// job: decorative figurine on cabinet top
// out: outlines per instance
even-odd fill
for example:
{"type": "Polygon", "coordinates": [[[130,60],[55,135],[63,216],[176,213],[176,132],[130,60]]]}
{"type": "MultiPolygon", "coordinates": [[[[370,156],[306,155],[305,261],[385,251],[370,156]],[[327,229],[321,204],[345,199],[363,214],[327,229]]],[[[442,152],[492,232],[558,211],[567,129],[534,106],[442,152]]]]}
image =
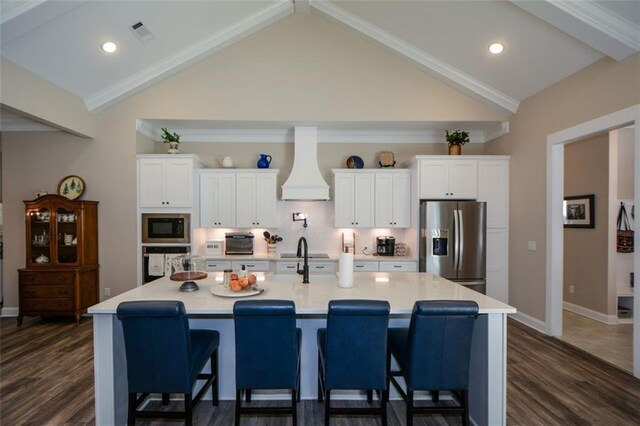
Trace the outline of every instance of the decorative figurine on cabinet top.
{"type": "Polygon", "coordinates": [[[394,153],[390,151],[383,151],[379,153],[379,165],[384,168],[387,167],[395,167],[396,162],[394,157],[394,153]]]}

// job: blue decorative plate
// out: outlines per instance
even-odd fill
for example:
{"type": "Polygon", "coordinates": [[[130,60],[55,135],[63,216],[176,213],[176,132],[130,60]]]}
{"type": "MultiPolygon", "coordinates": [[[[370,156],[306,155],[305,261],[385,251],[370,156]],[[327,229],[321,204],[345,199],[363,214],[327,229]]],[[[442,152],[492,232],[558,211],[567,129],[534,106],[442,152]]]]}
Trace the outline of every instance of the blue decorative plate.
{"type": "Polygon", "coordinates": [[[357,169],[362,169],[364,166],[364,162],[362,158],[358,156],[351,156],[347,159],[346,164],[348,168],[357,169]]]}

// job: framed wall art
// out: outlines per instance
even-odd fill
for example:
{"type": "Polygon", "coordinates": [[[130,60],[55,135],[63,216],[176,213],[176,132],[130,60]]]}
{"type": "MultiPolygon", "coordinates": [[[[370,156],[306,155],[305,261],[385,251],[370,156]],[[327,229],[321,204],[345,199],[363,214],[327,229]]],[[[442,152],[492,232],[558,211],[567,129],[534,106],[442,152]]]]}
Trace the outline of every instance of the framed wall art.
{"type": "Polygon", "coordinates": [[[594,194],[588,194],[590,195],[570,196],[564,198],[563,206],[564,228],[595,228],[594,194]]]}
{"type": "Polygon", "coordinates": [[[84,180],[80,177],[75,175],[71,175],[63,178],[58,185],[58,194],[63,196],[71,200],[75,200],[81,197],[85,190],[86,186],[84,180]]]}

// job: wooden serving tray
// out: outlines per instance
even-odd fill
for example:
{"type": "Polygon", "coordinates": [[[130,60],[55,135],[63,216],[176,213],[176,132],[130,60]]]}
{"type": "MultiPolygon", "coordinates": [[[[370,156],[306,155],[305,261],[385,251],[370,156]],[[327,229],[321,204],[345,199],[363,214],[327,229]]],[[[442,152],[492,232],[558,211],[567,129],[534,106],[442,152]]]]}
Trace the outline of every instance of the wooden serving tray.
{"type": "Polygon", "coordinates": [[[197,271],[199,272],[181,271],[183,272],[178,272],[174,273],[170,276],[170,280],[176,281],[197,280],[206,278],[208,276],[206,272],[197,271]]]}

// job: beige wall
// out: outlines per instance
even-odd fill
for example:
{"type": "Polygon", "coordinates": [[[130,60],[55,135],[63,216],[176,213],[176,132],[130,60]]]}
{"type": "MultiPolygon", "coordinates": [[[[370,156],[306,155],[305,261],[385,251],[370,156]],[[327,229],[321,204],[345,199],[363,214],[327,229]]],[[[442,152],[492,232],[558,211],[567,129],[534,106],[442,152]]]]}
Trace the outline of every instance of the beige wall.
{"type": "MultiPolygon", "coordinates": [[[[136,177],[135,152],[163,152],[165,148],[136,133],[136,118],[157,118],[227,120],[329,121],[358,120],[370,121],[499,120],[505,118],[486,106],[448,87],[395,57],[332,24],[312,15],[292,15],[141,93],[96,115],[95,141],[87,142],[69,135],[50,133],[5,133],[3,158],[5,181],[21,183],[5,187],[5,247],[13,247],[5,252],[5,307],[17,307],[17,269],[24,266],[24,220],[22,200],[32,198],[38,190],[54,191],[60,178],[72,172],[83,176],[87,184],[86,198],[99,200],[99,218],[101,286],[110,288],[113,296],[134,287],[136,282],[136,177]]],[[[267,151],[275,158],[275,165],[283,169],[282,180],[291,166],[292,144],[245,145],[184,143],[181,152],[198,152],[211,161],[222,155],[232,155],[241,167],[253,167],[259,153],[267,151]]],[[[321,144],[319,149],[324,175],[332,167],[342,167],[347,154],[360,153],[369,165],[379,150],[392,148],[402,161],[412,153],[444,153],[444,145],[402,145],[397,148],[382,144],[361,147],[336,144],[321,144]]],[[[485,147],[478,145],[466,145],[465,153],[481,153],[485,147]]]]}
{"type": "Polygon", "coordinates": [[[549,134],[622,109],[640,103],[640,53],[618,63],[605,58],[522,102],[516,114],[510,118],[510,133],[487,145],[486,154],[511,154],[510,183],[510,303],[518,308],[519,312],[542,321],[545,319],[546,225],[546,138],[549,134]],[[531,240],[537,241],[538,251],[527,251],[527,243],[531,240]]]}
{"type": "Polygon", "coordinates": [[[595,194],[595,229],[575,228],[564,228],[564,301],[605,314],[615,315],[615,312],[608,312],[608,269],[609,195],[608,191],[609,181],[609,137],[607,133],[599,136],[567,145],[565,149],[565,161],[564,192],[565,196],[573,196],[595,194]],[[574,294],[570,293],[569,286],[574,286],[574,294]]]}
{"type": "Polygon", "coordinates": [[[617,164],[618,170],[618,199],[634,199],[634,140],[635,128],[625,128],[617,131],[618,139],[618,160],[617,164]]]}
{"type": "Polygon", "coordinates": [[[40,78],[36,75],[1,56],[0,59],[0,104],[24,113],[41,121],[56,127],[84,137],[91,138],[95,136],[95,117],[88,112],[83,101],[79,98],[52,84],[40,78]]]}

